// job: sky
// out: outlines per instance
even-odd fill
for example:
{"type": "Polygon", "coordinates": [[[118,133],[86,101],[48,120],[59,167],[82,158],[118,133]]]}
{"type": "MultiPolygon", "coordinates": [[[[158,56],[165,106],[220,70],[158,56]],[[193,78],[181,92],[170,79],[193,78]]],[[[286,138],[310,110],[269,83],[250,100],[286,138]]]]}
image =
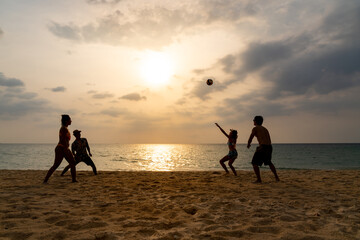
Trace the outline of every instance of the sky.
{"type": "Polygon", "coordinates": [[[0,143],[57,143],[61,114],[69,114],[73,120],[69,130],[82,129],[82,135],[91,143],[226,143],[226,138],[213,123],[219,123],[225,130],[238,129],[238,143],[246,143],[253,126],[253,117],[261,114],[264,118],[264,125],[270,132],[273,143],[349,143],[360,142],[360,19],[360,0],[275,0],[271,1],[249,0],[185,0],[181,1],[151,0],[32,0],[0,0],[0,143]],[[205,85],[208,78],[215,82],[212,86],[205,85]]]}

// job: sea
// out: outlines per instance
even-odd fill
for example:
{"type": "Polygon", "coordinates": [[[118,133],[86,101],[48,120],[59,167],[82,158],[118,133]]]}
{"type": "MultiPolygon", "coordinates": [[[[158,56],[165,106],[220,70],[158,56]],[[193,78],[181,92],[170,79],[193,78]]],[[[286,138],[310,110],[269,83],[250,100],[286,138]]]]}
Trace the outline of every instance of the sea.
{"type": "MultiPolygon", "coordinates": [[[[91,150],[92,158],[96,166],[99,171],[211,171],[222,170],[219,160],[228,153],[227,144],[90,144],[91,150]]],[[[355,143],[327,144],[273,144],[273,155],[272,160],[277,169],[314,169],[329,170],[352,169],[360,169],[360,143],[355,143]]],[[[0,169],[15,170],[47,170],[53,165],[55,144],[6,144],[2,143],[0,146],[0,169]]],[[[233,165],[238,170],[252,170],[251,160],[256,147],[254,143],[249,150],[245,144],[237,144],[237,150],[239,155],[233,165]]],[[[81,163],[76,166],[78,170],[91,171],[91,167],[81,163]]],[[[67,165],[65,158],[58,169],[61,170],[67,165]]],[[[263,166],[264,170],[269,168],[263,166]]]]}

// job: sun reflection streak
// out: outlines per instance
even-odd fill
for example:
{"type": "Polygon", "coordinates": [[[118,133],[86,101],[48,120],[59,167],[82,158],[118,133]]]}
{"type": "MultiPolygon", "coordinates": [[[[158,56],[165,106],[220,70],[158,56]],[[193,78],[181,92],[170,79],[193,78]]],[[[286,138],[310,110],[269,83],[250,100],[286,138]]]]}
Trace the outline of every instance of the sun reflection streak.
{"type": "Polygon", "coordinates": [[[170,171],[175,169],[175,164],[173,159],[172,158],[172,153],[174,146],[170,145],[159,145],[155,144],[157,145],[147,145],[146,148],[146,156],[145,154],[146,166],[147,170],[156,171],[170,171]]]}

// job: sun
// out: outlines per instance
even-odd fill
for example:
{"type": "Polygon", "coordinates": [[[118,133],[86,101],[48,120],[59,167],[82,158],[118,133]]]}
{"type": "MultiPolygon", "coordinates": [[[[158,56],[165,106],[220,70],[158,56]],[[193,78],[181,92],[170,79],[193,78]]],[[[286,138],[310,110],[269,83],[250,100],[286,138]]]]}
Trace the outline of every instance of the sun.
{"type": "Polygon", "coordinates": [[[146,52],[140,61],[140,73],[142,78],[149,84],[153,86],[160,86],[166,84],[170,79],[173,74],[173,67],[171,59],[167,54],[160,52],[146,52]]]}

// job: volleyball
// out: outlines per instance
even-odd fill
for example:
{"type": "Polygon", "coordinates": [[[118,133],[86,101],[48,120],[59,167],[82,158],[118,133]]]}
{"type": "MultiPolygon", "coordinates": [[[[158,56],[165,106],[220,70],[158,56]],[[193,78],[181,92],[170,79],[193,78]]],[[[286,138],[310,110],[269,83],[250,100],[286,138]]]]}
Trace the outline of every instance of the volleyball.
{"type": "Polygon", "coordinates": [[[209,86],[213,84],[213,80],[211,79],[207,79],[206,83],[208,84],[206,85],[210,85],[209,86]]]}

